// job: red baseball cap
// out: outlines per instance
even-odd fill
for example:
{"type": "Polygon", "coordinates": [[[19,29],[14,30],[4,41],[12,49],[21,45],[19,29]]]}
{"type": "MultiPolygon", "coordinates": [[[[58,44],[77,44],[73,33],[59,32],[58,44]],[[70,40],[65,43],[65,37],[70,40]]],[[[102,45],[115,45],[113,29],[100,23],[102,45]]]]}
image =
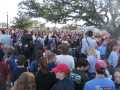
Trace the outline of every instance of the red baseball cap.
{"type": "Polygon", "coordinates": [[[65,64],[58,64],[54,69],[53,67],[52,72],[56,73],[55,74],[59,72],[65,72],[63,73],[68,74],[70,72],[70,68],[65,64]]]}
{"type": "Polygon", "coordinates": [[[107,68],[107,65],[104,60],[98,60],[97,59],[96,64],[95,66],[96,70],[103,69],[107,68]]]}

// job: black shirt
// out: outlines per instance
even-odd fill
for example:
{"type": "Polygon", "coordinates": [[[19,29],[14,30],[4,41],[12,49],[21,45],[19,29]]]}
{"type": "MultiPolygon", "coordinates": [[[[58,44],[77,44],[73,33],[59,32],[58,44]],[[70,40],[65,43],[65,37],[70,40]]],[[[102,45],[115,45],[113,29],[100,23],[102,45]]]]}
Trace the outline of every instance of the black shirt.
{"type": "Polygon", "coordinates": [[[56,81],[56,80],[55,76],[51,73],[50,72],[44,73],[40,71],[39,71],[36,77],[37,90],[50,90],[52,86],[53,86],[56,81]]]}
{"type": "Polygon", "coordinates": [[[63,79],[65,80],[60,80],[53,86],[51,90],[75,90],[74,83],[68,78],[63,79]]]}

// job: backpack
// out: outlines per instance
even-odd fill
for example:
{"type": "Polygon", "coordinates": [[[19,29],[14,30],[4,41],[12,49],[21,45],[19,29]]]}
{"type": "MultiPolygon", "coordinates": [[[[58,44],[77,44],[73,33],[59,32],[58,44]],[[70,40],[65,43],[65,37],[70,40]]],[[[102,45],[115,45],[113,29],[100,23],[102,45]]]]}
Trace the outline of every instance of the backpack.
{"type": "Polygon", "coordinates": [[[70,74],[70,79],[74,82],[75,86],[75,90],[83,90],[84,85],[86,81],[85,79],[87,79],[82,72],[75,70],[73,70],[70,74]]]}
{"type": "Polygon", "coordinates": [[[80,84],[81,82],[81,75],[77,74],[78,73],[71,72],[70,75],[70,79],[76,84],[80,84]]]}

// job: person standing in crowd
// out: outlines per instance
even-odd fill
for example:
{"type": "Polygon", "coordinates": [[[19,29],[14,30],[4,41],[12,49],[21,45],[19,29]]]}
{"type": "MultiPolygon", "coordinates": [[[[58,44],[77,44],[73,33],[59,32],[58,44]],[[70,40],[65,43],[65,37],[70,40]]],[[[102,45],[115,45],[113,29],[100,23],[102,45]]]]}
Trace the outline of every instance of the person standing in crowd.
{"type": "Polygon", "coordinates": [[[24,72],[24,74],[23,72],[17,80],[16,79],[15,85],[10,89],[13,90],[36,90],[35,77],[32,73],[28,72],[24,72]]]}
{"type": "Polygon", "coordinates": [[[0,42],[0,90],[6,90],[7,84],[7,82],[9,78],[9,67],[7,63],[5,62],[4,57],[4,52],[2,48],[2,44],[0,42]]]}
{"type": "Polygon", "coordinates": [[[24,31],[24,32],[21,38],[22,48],[23,54],[25,55],[26,59],[29,59],[33,54],[34,49],[33,48],[33,41],[32,36],[30,32],[24,31]]]}
{"type": "Polygon", "coordinates": [[[64,64],[68,65],[71,70],[73,70],[75,68],[75,64],[73,56],[69,55],[68,54],[69,49],[69,45],[65,43],[61,44],[58,48],[60,49],[61,54],[56,56],[56,62],[57,66],[59,64],[64,64]]]}
{"type": "Polygon", "coordinates": [[[51,89],[52,90],[75,90],[75,86],[73,81],[70,79],[69,78],[69,74],[71,70],[70,69],[66,64],[60,64],[58,65],[54,68],[53,68],[52,72],[54,72],[56,76],[56,77],[58,80],[55,84],[51,89]]]}
{"type": "Polygon", "coordinates": [[[53,68],[56,66],[56,62],[55,64],[56,60],[56,56],[53,52],[49,51],[48,52],[46,56],[48,59],[48,68],[50,72],[52,69],[53,68]]]}
{"type": "Polygon", "coordinates": [[[107,41],[106,56],[104,57],[109,58],[110,55],[113,50],[113,47],[117,45],[118,45],[117,41],[112,39],[113,38],[109,38],[107,41]]]}
{"type": "Polygon", "coordinates": [[[88,71],[89,65],[88,61],[84,59],[80,59],[77,64],[75,69],[71,72],[70,77],[74,82],[75,84],[75,90],[83,90],[84,84],[85,86],[86,81],[88,81],[88,71]]]}
{"type": "Polygon", "coordinates": [[[114,68],[117,66],[119,58],[120,55],[118,46],[114,46],[112,52],[111,52],[109,57],[108,60],[109,65],[114,68]]]}
{"type": "Polygon", "coordinates": [[[81,53],[88,54],[86,53],[90,50],[88,49],[95,48],[97,47],[97,43],[95,39],[93,37],[93,32],[92,31],[88,31],[86,34],[86,35],[82,40],[82,44],[81,53]]]}
{"type": "Polygon", "coordinates": [[[104,40],[102,43],[98,48],[98,50],[100,53],[101,60],[104,60],[105,58],[107,45],[104,40]]]}
{"type": "Polygon", "coordinates": [[[102,60],[97,60],[95,67],[96,67],[96,78],[87,82],[86,83],[84,87],[84,90],[116,90],[115,87],[115,86],[114,82],[110,79],[106,77],[105,76],[105,70],[107,67],[106,63],[102,60]]]}
{"type": "Polygon", "coordinates": [[[120,90],[120,68],[117,68],[115,71],[114,76],[114,80],[116,88],[116,90],[120,90]]]}
{"type": "Polygon", "coordinates": [[[27,71],[27,67],[26,69],[25,64],[26,60],[24,55],[19,55],[16,60],[17,66],[13,68],[12,79],[13,84],[19,77],[22,73],[27,71]]]}
{"type": "Polygon", "coordinates": [[[97,54],[95,49],[94,48],[90,48],[92,49],[89,49],[87,59],[89,63],[89,70],[88,71],[89,75],[88,75],[90,80],[94,78],[96,73],[94,72],[96,72],[95,67],[95,66],[97,59],[97,54]]]}
{"type": "Polygon", "coordinates": [[[40,60],[39,70],[36,76],[36,80],[37,90],[50,90],[52,86],[53,86],[56,81],[55,75],[53,73],[49,72],[48,65],[48,61],[46,57],[42,57],[40,60]]]}
{"type": "Polygon", "coordinates": [[[12,40],[10,35],[8,34],[3,30],[1,35],[0,36],[0,42],[5,46],[3,47],[7,47],[11,46],[11,42],[12,40]]]}
{"type": "Polygon", "coordinates": [[[28,67],[29,71],[35,74],[35,76],[38,71],[38,68],[39,60],[43,55],[41,54],[43,54],[42,50],[37,50],[34,54],[30,61],[28,63],[28,67]]]}

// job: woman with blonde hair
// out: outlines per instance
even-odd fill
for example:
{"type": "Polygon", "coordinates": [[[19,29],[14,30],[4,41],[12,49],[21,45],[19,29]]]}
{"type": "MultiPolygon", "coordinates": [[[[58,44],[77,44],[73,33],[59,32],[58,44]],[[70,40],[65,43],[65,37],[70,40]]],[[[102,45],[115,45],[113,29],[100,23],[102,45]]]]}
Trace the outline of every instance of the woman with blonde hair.
{"type": "Polygon", "coordinates": [[[20,77],[19,77],[15,83],[14,88],[13,86],[12,90],[36,90],[35,77],[32,73],[28,72],[23,72],[25,73],[22,73],[20,77]]]}
{"type": "Polygon", "coordinates": [[[89,49],[88,53],[87,60],[89,63],[89,70],[88,68],[89,75],[88,75],[90,80],[94,78],[95,77],[95,73],[96,69],[95,71],[95,65],[97,60],[97,56],[96,51],[94,48],[90,48],[92,49],[89,49]]]}

